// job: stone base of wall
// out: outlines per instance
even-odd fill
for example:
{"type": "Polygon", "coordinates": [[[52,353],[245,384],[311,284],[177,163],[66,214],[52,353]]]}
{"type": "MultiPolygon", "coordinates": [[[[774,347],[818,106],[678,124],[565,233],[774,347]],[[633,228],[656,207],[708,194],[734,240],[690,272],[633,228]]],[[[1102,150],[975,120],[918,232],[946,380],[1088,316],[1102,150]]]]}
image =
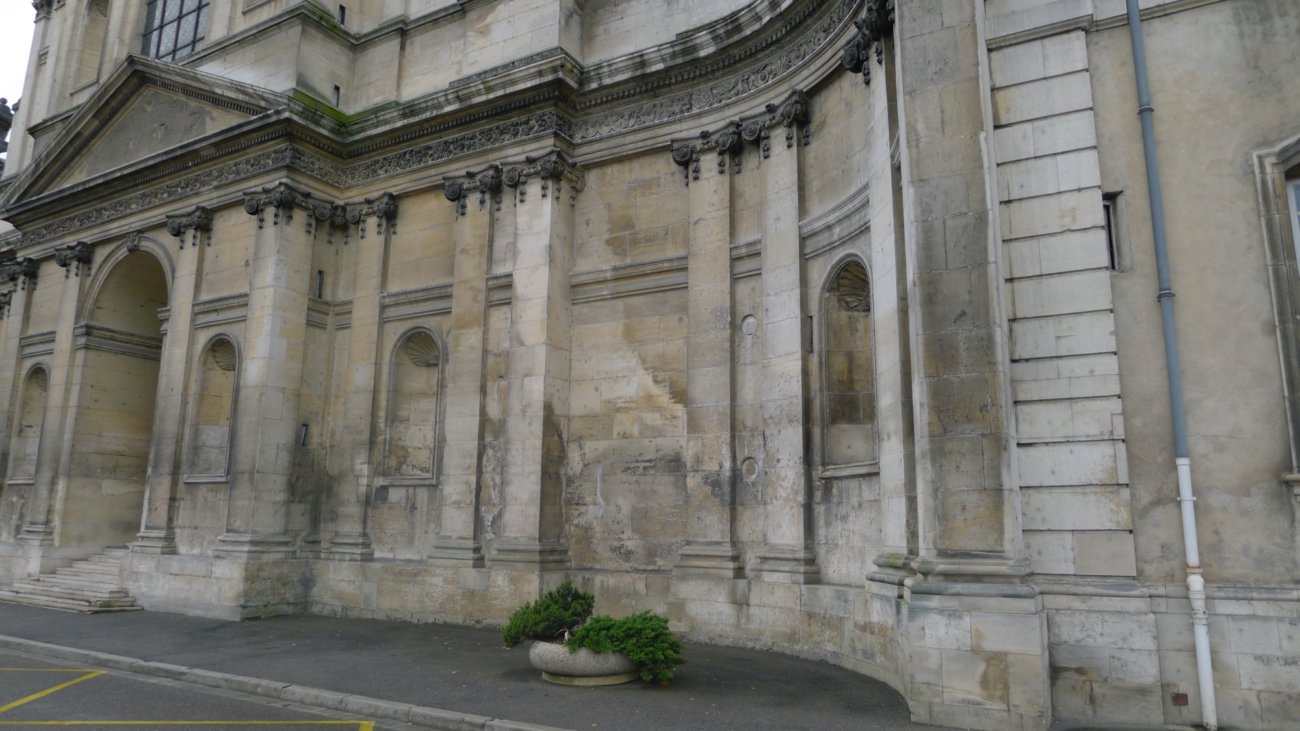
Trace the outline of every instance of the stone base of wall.
{"type": "MultiPolygon", "coordinates": [[[[886,682],[906,697],[915,721],[960,727],[994,729],[1044,729],[1051,721],[1086,724],[1195,725],[1201,721],[1188,601],[1177,595],[1180,587],[1109,581],[1102,585],[1054,581],[1040,586],[934,582],[875,575],[861,587],[820,584],[802,585],[676,574],[639,574],[574,570],[546,572],[491,566],[484,568],[438,567],[423,561],[300,559],[267,561],[132,552],[126,564],[127,587],[145,608],[232,620],[292,613],[485,626],[501,625],[515,608],[568,578],[597,596],[597,612],[619,616],[649,609],[669,616],[674,630],[691,640],[766,649],[826,661],[886,682]],[[1187,705],[1175,704],[1175,694],[1187,694],[1187,705]]],[[[1211,588],[1211,636],[1220,723],[1228,728],[1291,729],[1300,714],[1300,593],[1292,588],[1211,588]]],[[[24,575],[29,558],[20,547],[0,546],[0,583],[24,575]]]]}
{"type": "Polygon", "coordinates": [[[132,553],[127,561],[126,576],[127,589],[145,609],[174,612],[230,620],[239,620],[300,613],[308,612],[307,594],[312,578],[312,562],[303,559],[265,561],[144,553],[132,553]]]}
{"type": "MultiPolygon", "coordinates": [[[[1049,629],[1053,703],[1056,719],[1092,724],[1200,725],[1202,719],[1189,604],[1180,585],[1133,588],[1140,596],[1081,596],[1075,587],[1058,587],[1045,596],[1049,629]],[[1176,694],[1186,695],[1186,704],[1175,704],[1176,694]]],[[[1212,587],[1213,598],[1209,601],[1210,640],[1218,721],[1222,727],[1249,729],[1293,729],[1300,718],[1300,593],[1292,589],[1212,587]]]]}

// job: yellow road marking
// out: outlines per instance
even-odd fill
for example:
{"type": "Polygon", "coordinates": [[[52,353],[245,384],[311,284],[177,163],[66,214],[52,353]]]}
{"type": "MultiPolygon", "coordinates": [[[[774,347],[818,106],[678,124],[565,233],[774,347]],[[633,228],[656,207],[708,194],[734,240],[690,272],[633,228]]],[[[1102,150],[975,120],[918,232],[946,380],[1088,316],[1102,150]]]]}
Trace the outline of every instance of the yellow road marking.
{"type": "Polygon", "coordinates": [[[82,676],[39,692],[30,695],[0,707],[0,714],[31,702],[42,698],[66,688],[92,678],[102,675],[103,671],[92,671],[82,676]]]}
{"type": "Polygon", "coordinates": [[[356,726],[356,731],[374,731],[374,721],[0,721],[0,726],[356,726]]]}

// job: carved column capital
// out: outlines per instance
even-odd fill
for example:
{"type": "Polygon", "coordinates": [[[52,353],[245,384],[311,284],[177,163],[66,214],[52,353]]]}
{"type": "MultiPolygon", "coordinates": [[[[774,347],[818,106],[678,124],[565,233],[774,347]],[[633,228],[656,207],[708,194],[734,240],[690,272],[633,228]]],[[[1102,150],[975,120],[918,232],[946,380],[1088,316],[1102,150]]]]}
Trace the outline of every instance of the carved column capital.
{"type": "Polygon", "coordinates": [[[700,180],[700,157],[707,152],[716,152],[718,173],[727,173],[729,159],[733,173],[740,173],[745,145],[755,145],[760,149],[763,159],[770,156],[770,136],[772,128],[785,127],[788,148],[794,145],[796,137],[804,144],[810,143],[809,104],[807,94],[795,89],[782,101],[767,104],[762,112],[730,122],[718,129],[701,131],[696,138],[672,140],[672,160],[684,169],[687,185],[692,180],[700,180]]]}
{"type": "Polygon", "coordinates": [[[36,13],[36,20],[38,21],[48,17],[54,6],[53,0],[33,0],[32,5],[36,13]]]}
{"type": "MultiPolygon", "coordinates": [[[[190,234],[190,242],[192,246],[196,246],[203,233],[211,232],[213,220],[211,212],[203,206],[196,206],[191,211],[166,215],[166,224],[168,232],[180,240],[180,248],[184,249],[186,233],[190,234]]],[[[208,242],[210,246],[210,236],[208,242]]]]}
{"type": "Polygon", "coordinates": [[[61,267],[65,269],[65,277],[75,273],[78,277],[84,272],[88,272],[93,255],[93,245],[83,241],[77,242],[54,248],[55,262],[61,267]]]}
{"type": "Polygon", "coordinates": [[[892,33],[895,17],[895,0],[868,0],[863,18],[854,22],[857,32],[842,48],[842,66],[854,73],[862,73],[864,84],[870,84],[871,70],[868,55],[873,50],[877,64],[883,64],[884,42],[892,33]]]}
{"type": "Polygon", "coordinates": [[[20,258],[9,262],[0,267],[0,280],[11,283],[18,283],[21,288],[25,290],[29,281],[34,282],[37,278],[39,270],[39,262],[29,258],[20,258]]]}
{"type": "Polygon", "coordinates": [[[282,220],[286,223],[292,223],[294,210],[300,208],[313,214],[305,218],[305,230],[311,234],[317,221],[329,219],[332,202],[317,197],[285,182],[257,190],[244,192],[244,211],[250,215],[256,216],[259,230],[265,224],[265,214],[268,209],[272,211],[272,225],[278,225],[282,220]]]}
{"type": "Polygon", "coordinates": [[[569,184],[570,204],[576,203],[576,196],[585,186],[585,177],[574,161],[559,150],[552,150],[542,155],[525,157],[524,163],[507,167],[503,174],[503,183],[517,192],[519,202],[525,202],[527,181],[536,177],[540,182],[541,197],[545,198],[549,195],[559,196],[566,182],[569,184]]]}
{"type": "Polygon", "coordinates": [[[382,235],[386,229],[391,233],[395,233],[398,210],[397,197],[393,194],[387,192],[373,198],[367,198],[362,201],[322,207],[318,205],[314,210],[314,214],[319,221],[327,223],[331,238],[334,230],[342,230],[344,237],[343,242],[346,246],[350,241],[351,231],[354,226],[362,240],[366,237],[368,220],[373,217],[376,221],[375,229],[377,234],[382,235]]]}
{"type": "Polygon", "coordinates": [[[467,198],[475,192],[478,194],[480,210],[484,208],[490,200],[499,206],[502,183],[502,170],[498,164],[490,164],[483,169],[468,171],[462,175],[444,177],[444,196],[450,201],[456,204],[458,215],[465,215],[467,211],[467,198]]]}

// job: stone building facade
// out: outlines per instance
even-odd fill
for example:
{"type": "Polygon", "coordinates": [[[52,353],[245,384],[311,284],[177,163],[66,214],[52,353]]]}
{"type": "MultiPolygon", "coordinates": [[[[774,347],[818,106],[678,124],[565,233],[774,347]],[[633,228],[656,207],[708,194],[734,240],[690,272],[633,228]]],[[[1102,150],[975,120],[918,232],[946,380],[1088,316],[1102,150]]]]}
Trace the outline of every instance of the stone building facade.
{"type": "Polygon", "coordinates": [[[1297,245],[1300,240],[1300,6],[1290,0],[1141,0],[1167,222],[1190,456],[1207,602],[1213,717],[1198,678],[1148,193],[1129,23],[1122,0],[394,0],[338,5],[312,0],[37,0],[31,61],[0,187],[8,230],[0,235],[0,586],[12,600],[63,566],[121,545],[119,584],[144,607],[233,619],[296,612],[490,625],[566,576],[596,592],[601,611],[660,610],[687,636],[824,659],[891,683],[922,722],[984,728],[1044,728],[1054,720],[1293,729],[1300,720],[1300,449],[1297,245]]]}

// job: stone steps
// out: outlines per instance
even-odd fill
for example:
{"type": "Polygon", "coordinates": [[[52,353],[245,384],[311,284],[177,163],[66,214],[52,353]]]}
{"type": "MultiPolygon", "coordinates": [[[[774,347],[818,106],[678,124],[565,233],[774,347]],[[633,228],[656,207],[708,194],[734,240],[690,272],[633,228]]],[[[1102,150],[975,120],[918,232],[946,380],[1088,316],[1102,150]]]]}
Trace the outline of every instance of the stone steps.
{"type": "Polygon", "coordinates": [[[9,589],[0,591],[0,601],[56,609],[83,612],[114,612],[141,609],[120,584],[119,577],[120,563],[127,549],[114,547],[65,567],[61,567],[52,573],[15,581],[9,589]]]}

